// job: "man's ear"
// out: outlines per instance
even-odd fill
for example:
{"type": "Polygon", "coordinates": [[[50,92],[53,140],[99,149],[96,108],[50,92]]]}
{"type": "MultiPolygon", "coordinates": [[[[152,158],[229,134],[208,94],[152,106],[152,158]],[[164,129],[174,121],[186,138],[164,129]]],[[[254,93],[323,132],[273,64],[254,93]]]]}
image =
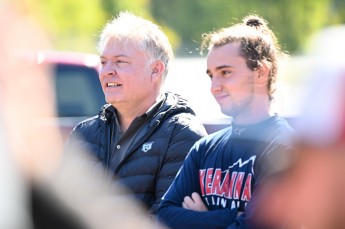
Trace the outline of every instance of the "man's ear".
{"type": "Polygon", "coordinates": [[[259,67],[258,72],[258,73],[256,81],[258,85],[267,85],[268,79],[268,77],[270,70],[267,64],[265,63],[264,63],[259,67]]]}
{"type": "Polygon", "coordinates": [[[162,75],[165,69],[165,65],[162,61],[158,60],[154,62],[151,66],[152,71],[151,76],[151,80],[154,82],[161,79],[162,77],[162,75]]]}

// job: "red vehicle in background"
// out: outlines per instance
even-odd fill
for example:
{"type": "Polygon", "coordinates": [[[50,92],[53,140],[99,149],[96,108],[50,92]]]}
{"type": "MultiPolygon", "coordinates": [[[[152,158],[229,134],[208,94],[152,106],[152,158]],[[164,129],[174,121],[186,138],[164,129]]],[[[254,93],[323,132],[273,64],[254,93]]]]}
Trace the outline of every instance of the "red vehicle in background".
{"type": "Polygon", "coordinates": [[[73,52],[57,51],[39,51],[34,54],[35,62],[48,68],[53,77],[53,83],[55,91],[56,100],[57,122],[61,130],[64,140],[65,140],[75,125],[81,121],[87,118],[98,114],[101,106],[105,104],[104,95],[98,78],[99,58],[97,55],[91,54],[73,52]]]}

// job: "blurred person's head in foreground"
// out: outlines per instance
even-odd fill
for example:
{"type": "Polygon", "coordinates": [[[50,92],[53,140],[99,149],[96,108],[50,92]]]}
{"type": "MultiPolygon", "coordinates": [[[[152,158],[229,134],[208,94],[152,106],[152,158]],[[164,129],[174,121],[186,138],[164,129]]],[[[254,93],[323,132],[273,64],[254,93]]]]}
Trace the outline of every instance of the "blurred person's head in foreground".
{"type": "Polygon", "coordinates": [[[30,55],[36,50],[49,48],[49,42],[39,26],[30,16],[30,12],[26,12],[12,7],[8,4],[3,4],[1,10],[1,18],[0,25],[2,33],[0,47],[2,55],[2,59],[0,69],[0,102],[1,108],[0,112],[5,121],[4,122],[10,147],[22,169],[24,175],[31,179],[40,179],[52,172],[58,161],[61,150],[61,140],[59,131],[52,125],[45,125],[43,120],[50,120],[55,117],[55,104],[54,91],[52,90],[50,72],[32,60],[30,55]],[[42,139],[43,134],[45,138],[44,142],[42,139]]]}
{"type": "Polygon", "coordinates": [[[49,176],[54,169],[58,160],[60,144],[59,131],[51,126],[43,126],[41,120],[54,118],[54,97],[50,87],[50,78],[46,70],[26,58],[26,54],[32,50],[49,47],[48,41],[39,27],[24,9],[20,10],[8,2],[3,2],[0,7],[0,50],[2,57],[0,65],[0,135],[1,141],[0,146],[1,162],[0,183],[1,187],[0,196],[0,228],[29,228],[33,227],[30,209],[30,186],[32,181],[40,181],[49,176]],[[45,140],[41,139],[44,134],[45,140]]]}
{"type": "Polygon", "coordinates": [[[316,34],[312,40],[310,52],[304,57],[310,59],[310,76],[304,105],[301,109],[301,114],[295,124],[297,134],[296,141],[298,146],[295,164],[284,176],[268,185],[263,191],[262,208],[257,218],[266,224],[276,226],[282,221],[286,221],[287,228],[344,228],[345,224],[345,174],[345,65],[345,54],[339,50],[345,50],[345,46],[343,40],[345,32],[345,26],[334,26],[325,29],[316,34]],[[269,205],[265,204],[268,198],[274,201],[269,205]]]}

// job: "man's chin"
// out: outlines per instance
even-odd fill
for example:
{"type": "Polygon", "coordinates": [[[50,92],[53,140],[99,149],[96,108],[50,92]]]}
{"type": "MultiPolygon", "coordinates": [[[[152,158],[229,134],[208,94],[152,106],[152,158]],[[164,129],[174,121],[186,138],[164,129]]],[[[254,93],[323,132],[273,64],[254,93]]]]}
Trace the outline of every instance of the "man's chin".
{"type": "Polygon", "coordinates": [[[122,101],[118,98],[110,97],[105,97],[105,101],[109,104],[110,104],[114,105],[119,103],[122,101]]]}
{"type": "Polygon", "coordinates": [[[221,108],[221,111],[224,115],[233,117],[236,116],[235,112],[229,109],[225,109],[221,108]]]}

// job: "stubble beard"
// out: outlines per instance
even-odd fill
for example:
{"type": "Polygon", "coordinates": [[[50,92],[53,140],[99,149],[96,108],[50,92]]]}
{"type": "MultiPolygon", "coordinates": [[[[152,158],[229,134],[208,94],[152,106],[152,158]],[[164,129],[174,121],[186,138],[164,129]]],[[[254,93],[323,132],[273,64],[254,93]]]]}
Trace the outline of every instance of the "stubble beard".
{"type": "Polygon", "coordinates": [[[237,104],[233,104],[230,109],[223,108],[221,109],[224,114],[232,117],[235,119],[239,116],[241,115],[249,112],[251,103],[252,103],[254,94],[254,88],[252,88],[250,93],[244,100],[237,104]]]}

